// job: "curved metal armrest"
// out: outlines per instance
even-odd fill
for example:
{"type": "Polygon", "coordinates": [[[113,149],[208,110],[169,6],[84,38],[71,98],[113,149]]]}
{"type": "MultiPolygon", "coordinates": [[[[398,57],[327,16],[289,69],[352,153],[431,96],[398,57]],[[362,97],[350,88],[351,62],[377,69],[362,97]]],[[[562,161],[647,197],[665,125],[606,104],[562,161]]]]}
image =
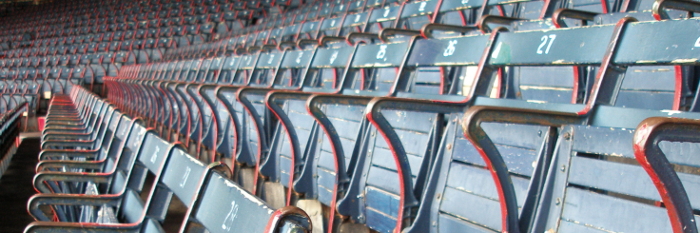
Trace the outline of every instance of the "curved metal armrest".
{"type": "Polygon", "coordinates": [[[237,54],[245,54],[247,51],[245,47],[237,47],[239,48],[234,48],[234,53],[237,54]]]}
{"type": "Polygon", "coordinates": [[[135,226],[127,225],[125,227],[121,227],[118,225],[111,224],[109,225],[104,224],[88,223],[64,222],[52,222],[39,221],[30,223],[24,230],[25,233],[54,232],[66,232],[70,233],[75,232],[75,233],[82,232],[109,232],[111,233],[116,232],[129,233],[133,232],[134,233],[141,232],[140,229],[133,227],[135,226]]]}
{"type": "Polygon", "coordinates": [[[64,156],[73,158],[77,158],[94,159],[98,156],[99,151],[95,150],[85,150],[81,151],[77,150],[66,150],[50,149],[48,150],[43,150],[39,155],[39,161],[52,160],[60,160],[64,156]]]}
{"type": "Polygon", "coordinates": [[[265,229],[265,233],[274,233],[279,232],[277,229],[286,225],[293,229],[301,230],[308,233],[312,232],[313,227],[310,219],[306,212],[299,208],[294,206],[286,206],[275,211],[270,218],[267,225],[265,229]],[[290,221],[284,221],[286,220],[292,220],[290,221]]]}
{"type": "Polygon", "coordinates": [[[310,39],[300,39],[299,41],[298,39],[296,46],[301,49],[302,49],[307,45],[314,45],[318,46],[320,44],[319,41],[320,40],[310,39]]]}
{"type": "Polygon", "coordinates": [[[83,122],[83,119],[77,118],[73,120],[66,119],[56,120],[47,120],[46,123],[47,126],[73,126],[75,127],[80,126],[84,126],[85,124],[85,122],[83,122]]]}
{"type": "Polygon", "coordinates": [[[56,124],[46,125],[45,129],[49,129],[66,130],[83,130],[87,129],[88,126],[84,124],[80,125],[68,125],[56,124]]]}
{"type": "MultiPolygon", "coordinates": [[[[264,101],[267,107],[273,114],[277,120],[281,123],[280,126],[284,128],[288,132],[295,132],[293,123],[283,108],[284,102],[279,101],[294,100],[305,100],[312,94],[298,91],[272,91],[267,93],[264,101]]],[[[296,145],[300,145],[298,139],[295,135],[294,137],[289,137],[291,148],[293,155],[301,156],[301,149],[296,145]]],[[[267,158],[262,164],[260,168],[262,174],[266,175],[265,171],[271,168],[269,161],[275,156],[267,156],[267,158]]]]}
{"type": "Polygon", "coordinates": [[[503,231],[513,231],[519,228],[519,222],[517,200],[511,178],[502,156],[494,144],[481,126],[482,123],[487,122],[510,123],[548,126],[553,127],[559,127],[563,125],[578,124],[583,124],[586,118],[571,112],[558,112],[534,109],[513,108],[486,106],[475,106],[468,109],[463,116],[462,127],[465,136],[473,145],[490,168],[494,181],[501,187],[498,191],[500,197],[504,197],[500,201],[502,213],[503,231]]]}
{"type": "Polygon", "coordinates": [[[633,147],[636,159],[649,175],[657,189],[667,210],[672,227],[674,232],[698,232],[695,221],[694,211],[686,191],[672,164],[668,160],[659,146],[660,141],[687,142],[700,143],[700,120],[675,118],[657,117],[652,117],[646,119],[639,124],[635,132],[633,147]]]}
{"type": "Polygon", "coordinates": [[[277,49],[281,51],[282,51],[287,48],[294,48],[299,43],[295,43],[290,41],[285,41],[280,43],[277,45],[277,49]]]}
{"type": "Polygon", "coordinates": [[[44,134],[49,133],[55,132],[62,133],[88,133],[88,129],[86,128],[56,128],[52,127],[50,128],[45,128],[42,133],[44,134]]]}
{"type": "Polygon", "coordinates": [[[366,39],[373,40],[379,39],[379,34],[360,32],[351,32],[353,33],[349,33],[346,40],[349,43],[347,44],[355,45],[355,40],[358,39],[366,39]]]}
{"type": "Polygon", "coordinates": [[[102,161],[40,161],[35,168],[37,173],[45,171],[48,169],[60,169],[64,168],[77,169],[101,169],[105,163],[102,161]]]}
{"type": "Polygon", "coordinates": [[[261,47],[261,51],[263,51],[263,52],[278,48],[278,45],[274,44],[266,44],[261,47]]]}
{"type": "Polygon", "coordinates": [[[82,114],[75,110],[52,110],[47,113],[47,119],[53,119],[60,120],[64,118],[68,120],[69,119],[75,119],[80,117],[81,115],[82,114]]]}
{"type": "Polygon", "coordinates": [[[471,31],[479,29],[478,27],[470,26],[463,26],[446,24],[430,23],[425,25],[421,28],[421,32],[425,38],[433,38],[432,31],[439,31],[458,32],[463,34],[468,32],[471,31]]]}
{"type": "Polygon", "coordinates": [[[121,200],[121,196],[109,196],[91,195],[75,194],[71,195],[49,194],[36,194],[29,199],[27,207],[28,211],[32,217],[39,221],[52,221],[40,208],[40,206],[51,205],[57,205],[80,206],[86,205],[91,206],[101,206],[105,205],[112,206],[118,206],[121,200]]]}
{"type": "MultiPolygon", "coordinates": [[[[338,135],[336,128],[322,109],[322,106],[330,104],[347,104],[365,106],[371,101],[372,97],[353,96],[334,94],[316,94],[309,97],[306,104],[308,111],[328,137],[330,141],[330,145],[338,165],[338,169],[345,169],[345,156],[344,151],[339,137],[332,135],[338,135]]],[[[350,180],[346,172],[337,171],[338,187],[344,187],[350,180]]],[[[295,189],[302,189],[303,184],[295,182],[295,189]]],[[[314,174],[302,174],[302,176],[308,175],[309,176],[314,174]]]]}
{"type": "Polygon", "coordinates": [[[379,33],[378,36],[382,41],[386,42],[389,40],[389,36],[397,35],[401,35],[412,36],[421,35],[421,31],[415,30],[402,29],[394,28],[384,28],[386,29],[382,29],[379,33]]]}
{"type": "Polygon", "coordinates": [[[67,147],[77,147],[92,148],[95,142],[93,141],[46,141],[41,144],[42,150],[49,149],[56,146],[67,147]]]}
{"type": "Polygon", "coordinates": [[[379,97],[373,99],[368,103],[366,113],[367,119],[374,125],[390,146],[393,151],[394,158],[399,176],[400,187],[402,187],[396,226],[399,230],[402,226],[404,218],[409,217],[412,211],[419,203],[413,192],[414,185],[412,181],[412,175],[404,147],[399,136],[389,122],[384,116],[382,111],[387,109],[398,110],[406,110],[435,113],[454,113],[463,111],[466,105],[465,104],[443,103],[438,103],[428,100],[421,100],[387,97],[379,97]]]}
{"type": "Polygon", "coordinates": [[[666,19],[670,19],[670,17],[666,11],[666,9],[673,9],[691,12],[700,12],[700,2],[684,0],[656,0],[653,5],[652,9],[652,13],[654,17],[658,20],[666,19]]]}
{"type": "Polygon", "coordinates": [[[258,51],[262,51],[263,49],[263,47],[261,46],[251,46],[247,48],[247,52],[249,53],[253,53],[258,51]]]}
{"type": "Polygon", "coordinates": [[[552,16],[552,20],[554,25],[558,28],[567,27],[566,23],[564,22],[564,18],[577,19],[582,21],[582,25],[587,25],[586,21],[593,21],[599,13],[570,9],[562,8],[555,11],[552,16]]]}
{"type": "Polygon", "coordinates": [[[95,135],[91,133],[65,133],[53,132],[49,132],[47,133],[42,135],[42,141],[53,140],[92,140],[95,135]]]}
{"type": "Polygon", "coordinates": [[[34,187],[36,189],[41,193],[53,193],[46,185],[44,182],[57,181],[84,182],[105,183],[109,182],[112,178],[112,174],[98,173],[88,174],[80,172],[43,172],[36,174],[33,181],[34,187]]]}
{"type": "Polygon", "coordinates": [[[320,40],[319,41],[319,45],[322,46],[326,46],[329,42],[340,41],[346,41],[347,38],[343,37],[333,36],[322,36],[320,40]]]}
{"type": "Polygon", "coordinates": [[[512,22],[518,21],[524,19],[518,18],[508,17],[492,15],[486,15],[481,17],[477,23],[478,26],[483,33],[489,33],[491,32],[493,27],[490,26],[490,24],[496,24],[510,26],[512,22]]]}

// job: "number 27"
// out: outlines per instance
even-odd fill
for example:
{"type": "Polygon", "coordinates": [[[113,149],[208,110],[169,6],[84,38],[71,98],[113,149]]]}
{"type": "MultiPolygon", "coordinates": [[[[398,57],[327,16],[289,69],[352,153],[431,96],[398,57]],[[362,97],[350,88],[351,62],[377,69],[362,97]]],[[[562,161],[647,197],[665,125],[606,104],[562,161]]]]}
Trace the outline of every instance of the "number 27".
{"type": "Polygon", "coordinates": [[[537,49],[537,54],[548,54],[553,43],[556,38],[556,35],[554,34],[550,34],[552,35],[545,35],[541,37],[541,43],[537,49]],[[544,51],[542,50],[546,45],[546,49],[544,51]]]}

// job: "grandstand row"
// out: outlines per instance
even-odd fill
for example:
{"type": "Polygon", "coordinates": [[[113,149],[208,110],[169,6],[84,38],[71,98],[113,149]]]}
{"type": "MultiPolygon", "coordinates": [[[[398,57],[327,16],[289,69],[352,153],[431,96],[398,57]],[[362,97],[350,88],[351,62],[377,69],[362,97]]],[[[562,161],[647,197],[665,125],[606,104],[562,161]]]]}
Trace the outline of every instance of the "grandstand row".
{"type": "Polygon", "coordinates": [[[415,233],[488,232],[531,233],[698,233],[700,222],[700,22],[700,2],[685,0],[87,0],[0,1],[0,207],[0,232],[118,232],[415,233]]]}

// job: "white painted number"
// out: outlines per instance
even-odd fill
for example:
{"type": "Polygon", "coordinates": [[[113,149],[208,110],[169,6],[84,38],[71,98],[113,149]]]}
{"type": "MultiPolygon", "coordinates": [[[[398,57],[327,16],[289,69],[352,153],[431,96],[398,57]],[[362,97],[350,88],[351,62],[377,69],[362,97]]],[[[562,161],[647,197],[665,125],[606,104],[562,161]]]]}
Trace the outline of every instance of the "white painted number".
{"type": "Polygon", "coordinates": [[[336,20],[332,20],[330,26],[333,27],[335,26],[336,20]]]}
{"type": "Polygon", "coordinates": [[[696,41],[694,47],[700,47],[700,36],[696,41]]]}
{"type": "Polygon", "coordinates": [[[359,22],[361,16],[359,14],[355,16],[354,22],[359,22]]]}
{"type": "Polygon", "coordinates": [[[334,52],[331,56],[330,60],[330,64],[333,64],[336,59],[337,59],[338,51],[334,51],[334,52]]]}
{"type": "Polygon", "coordinates": [[[297,58],[296,57],[296,62],[298,65],[301,61],[302,55],[303,57],[303,52],[300,52],[297,58]]]}
{"type": "Polygon", "coordinates": [[[227,230],[225,231],[230,231],[232,224],[233,226],[233,221],[237,215],[238,209],[239,208],[235,201],[232,201],[231,204],[231,208],[229,212],[226,216],[222,224],[222,229],[227,230]]]}
{"type": "Polygon", "coordinates": [[[155,163],[158,156],[158,153],[160,149],[161,148],[157,147],[156,146],[155,151],[151,157],[150,160],[151,163],[155,163]]]}
{"type": "Polygon", "coordinates": [[[425,10],[425,5],[426,7],[427,2],[423,1],[425,2],[421,2],[419,7],[419,11],[422,12],[425,10]]]}
{"type": "Polygon", "coordinates": [[[456,40],[452,40],[450,41],[449,42],[448,46],[445,50],[444,49],[443,56],[446,57],[453,55],[456,49],[455,45],[459,42],[456,40]]]}
{"type": "Polygon", "coordinates": [[[388,16],[390,12],[390,8],[385,8],[383,15],[383,17],[387,17],[388,16]]]}
{"type": "Polygon", "coordinates": [[[275,55],[273,54],[271,54],[267,62],[267,64],[271,64],[274,59],[275,55]]]}
{"type": "Polygon", "coordinates": [[[539,46],[537,50],[537,54],[548,54],[553,43],[556,38],[556,35],[554,34],[550,34],[552,35],[546,35],[542,36],[541,40],[542,42],[539,46]],[[544,51],[542,50],[546,45],[546,49],[544,51]]]}
{"type": "Polygon", "coordinates": [[[380,45],[379,51],[376,56],[376,59],[383,59],[385,58],[387,45],[380,45]]]}
{"type": "Polygon", "coordinates": [[[179,185],[180,187],[184,187],[188,178],[189,175],[191,171],[191,168],[190,167],[186,167],[186,169],[181,182],[179,185]]]}
{"type": "Polygon", "coordinates": [[[469,3],[469,0],[461,0],[462,5],[463,4],[465,4],[469,3]]]}

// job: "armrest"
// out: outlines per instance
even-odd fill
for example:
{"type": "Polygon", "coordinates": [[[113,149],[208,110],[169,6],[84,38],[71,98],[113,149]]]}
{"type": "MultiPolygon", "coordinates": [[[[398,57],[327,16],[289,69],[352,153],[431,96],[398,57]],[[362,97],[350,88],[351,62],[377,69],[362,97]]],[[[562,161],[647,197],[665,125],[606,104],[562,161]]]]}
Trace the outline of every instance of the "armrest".
{"type": "Polygon", "coordinates": [[[37,164],[36,169],[36,173],[47,171],[51,171],[47,169],[60,169],[64,168],[75,169],[93,169],[95,170],[103,168],[104,162],[102,161],[64,161],[58,160],[60,161],[41,161],[37,164]]]}
{"type": "MultiPolygon", "coordinates": [[[[282,108],[286,100],[305,100],[312,94],[298,91],[288,91],[272,91],[267,93],[264,100],[267,107],[280,123],[280,127],[282,127],[289,133],[295,132],[293,123],[287,114],[282,108]]],[[[271,174],[269,169],[276,169],[269,165],[277,163],[270,163],[277,158],[268,155],[265,161],[261,161],[260,170],[262,174],[267,175],[271,174]]],[[[301,149],[296,145],[299,145],[298,138],[296,137],[289,137],[292,156],[295,155],[301,157],[301,149]]]]}
{"type": "Polygon", "coordinates": [[[700,120],[690,119],[658,117],[652,117],[646,119],[639,124],[635,132],[633,149],[635,154],[635,158],[649,175],[657,189],[666,207],[672,227],[674,232],[697,232],[693,207],[690,202],[688,195],[678,175],[669,161],[659,146],[660,141],[689,142],[697,143],[700,142],[700,120]]]}
{"type": "Polygon", "coordinates": [[[40,161],[61,159],[64,156],[69,157],[76,158],[95,159],[98,155],[99,151],[97,150],[85,150],[81,151],[77,150],[64,150],[52,149],[48,149],[41,152],[40,151],[39,158],[40,161]]]}
{"type": "Polygon", "coordinates": [[[83,118],[76,116],[77,117],[73,117],[67,118],[69,117],[55,118],[50,118],[46,120],[47,123],[56,124],[83,124],[83,118]]]}
{"type": "Polygon", "coordinates": [[[389,36],[398,35],[412,36],[421,35],[421,31],[416,30],[412,30],[395,28],[384,28],[379,32],[378,37],[384,42],[388,42],[389,38],[388,39],[389,36]]]}
{"type": "Polygon", "coordinates": [[[513,231],[519,228],[519,214],[515,192],[507,166],[500,153],[489,137],[480,125],[485,122],[492,122],[524,124],[550,126],[551,127],[559,127],[563,125],[576,124],[583,124],[586,118],[570,112],[559,112],[530,109],[512,108],[485,106],[476,106],[468,109],[465,113],[462,122],[462,128],[465,136],[474,146],[490,169],[494,180],[501,188],[497,190],[502,199],[500,202],[502,213],[503,231],[513,231]]]}
{"type": "Polygon", "coordinates": [[[374,40],[379,39],[379,34],[360,32],[351,32],[353,33],[349,33],[346,40],[349,44],[353,45],[357,42],[354,41],[357,39],[365,39],[374,40]]]}
{"type": "Polygon", "coordinates": [[[286,41],[282,42],[277,46],[278,50],[284,50],[286,48],[292,48],[296,46],[296,45],[298,45],[293,42],[289,41],[286,41]]]}
{"type": "Polygon", "coordinates": [[[552,18],[553,24],[558,28],[567,27],[566,23],[564,22],[564,18],[577,19],[582,21],[582,25],[587,25],[586,21],[593,21],[599,13],[570,9],[564,8],[560,8],[553,13],[552,18]]]}
{"type": "Polygon", "coordinates": [[[262,46],[261,49],[263,52],[266,51],[267,51],[278,48],[279,47],[275,44],[266,44],[262,46]]]}
{"type": "MultiPolygon", "coordinates": [[[[314,45],[318,46],[320,44],[319,40],[311,39],[300,39],[299,41],[298,39],[296,46],[301,49],[302,49],[307,45],[314,45]]],[[[280,47],[282,45],[281,43],[280,47]]],[[[283,43],[285,43],[284,41],[283,43]]]]}
{"type": "MultiPolygon", "coordinates": [[[[82,205],[95,206],[101,206],[105,205],[112,206],[118,206],[121,200],[121,196],[92,195],[74,194],[70,195],[60,194],[36,194],[29,199],[27,207],[30,215],[37,220],[42,221],[52,221],[49,217],[44,214],[43,210],[40,209],[41,206],[50,205],[84,206],[82,205]]],[[[83,225],[86,223],[73,223],[76,224],[83,225]]]]}
{"type": "Polygon", "coordinates": [[[43,133],[59,132],[60,133],[87,133],[88,128],[68,128],[52,127],[48,128],[48,127],[44,129],[43,133]]]}
{"type": "MultiPolygon", "coordinates": [[[[140,229],[135,227],[131,224],[122,226],[113,224],[91,224],[71,222],[53,222],[37,221],[29,224],[25,229],[24,233],[63,232],[112,232],[135,233],[140,232],[140,229]]],[[[160,224],[155,224],[158,226],[160,224]]]]}
{"type": "Polygon", "coordinates": [[[695,1],[681,0],[658,0],[654,2],[652,9],[652,14],[657,20],[670,19],[670,16],[667,14],[666,9],[673,9],[691,12],[700,12],[700,3],[695,1]]]}
{"type": "Polygon", "coordinates": [[[82,182],[106,183],[112,179],[112,174],[99,173],[89,174],[84,173],[80,172],[43,172],[36,174],[33,181],[34,187],[36,189],[41,193],[52,193],[52,190],[43,182],[59,181],[82,182]]]}
{"type": "Polygon", "coordinates": [[[91,133],[68,133],[52,132],[42,133],[42,140],[62,140],[69,139],[82,138],[86,138],[83,140],[91,140],[94,135],[91,133]]]}
{"type": "Polygon", "coordinates": [[[247,48],[247,52],[249,53],[258,52],[256,51],[261,51],[262,49],[262,47],[260,46],[251,46],[247,48]]]}
{"type": "Polygon", "coordinates": [[[345,37],[331,36],[322,36],[319,41],[319,45],[322,46],[326,46],[327,44],[327,43],[335,41],[346,41],[346,39],[345,37]]]}
{"type": "Polygon", "coordinates": [[[53,147],[78,147],[91,148],[93,147],[95,143],[91,141],[46,141],[42,143],[42,149],[50,149],[53,147]]]}
{"type": "Polygon", "coordinates": [[[429,23],[424,25],[421,29],[422,34],[426,38],[433,38],[432,31],[439,31],[458,32],[463,34],[468,32],[471,31],[479,29],[478,27],[470,26],[464,26],[445,24],[429,23]]]}
{"type": "Polygon", "coordinates": [[[296,229],[302,232],[312,232],[312,223],[309,217],[306,212],[299,208],[294,206],[286,206],[275,211],[272,214],[265,229],[265,233],[273,233],[278,232],[278,228],[280,228],[283,226],[288,226],[289,229],[296,229]]]}
{"type": "Polygon", "coordinates": [[[477,23],[480,29],[483,33],[489,33],[492,31],[492,27],[488,25],[490,24],[498,24],[503,25],[510,26],[512,22],[518,21],[524,19],[517,18],[500,16],[492,15],[486,15],[482,17],[481,17],[477,23]]]}
{"type": "Polygon", "coordinates": [[[436,113],[453,113],[463,111],[466,106],[465,104],[444,103],[437,103],[433,101],[408,99],[388,97],[373,98],[367,105],[366,115],[368,120],[377,128],[378,132],[386,140],[393,152],[394,160],[398,169],[400,191],[402,194],[399,201],[397,220],[396,226],[398,230],[403,228],[404,218],[409,217],[413,211],[414,207],[418,206],[419,202],[413,192],[413,184],[409,161],[403,145],[399,136],[389,122],[384,116],[382,111],[386,109],[401,110],[407,110],[436,113]]]}

